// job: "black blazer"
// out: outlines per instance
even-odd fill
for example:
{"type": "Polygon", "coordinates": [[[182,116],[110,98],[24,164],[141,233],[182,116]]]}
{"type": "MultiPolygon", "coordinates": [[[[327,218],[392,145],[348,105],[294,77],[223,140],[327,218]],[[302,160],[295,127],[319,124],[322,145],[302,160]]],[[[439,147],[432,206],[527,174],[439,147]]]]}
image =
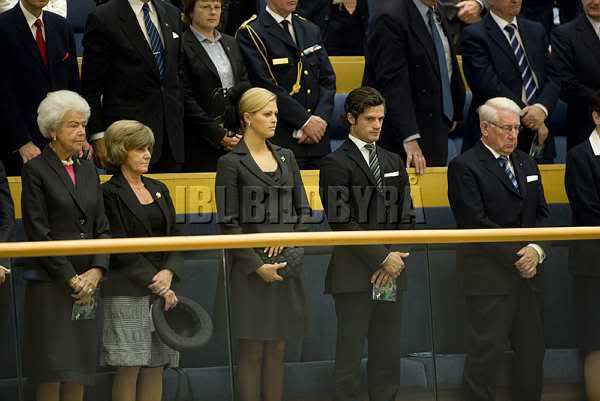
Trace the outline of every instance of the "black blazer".
{"type": "MultiPolygon", "coordinates": [[[[450,123],[443,115],[443,111],[440,72],[432,37],[419,11],[412,0],[398,0],[379,5],[380,10],[369,25],[365,55],[366,59],[364,84],[380,90],[386,100],[387,112],[379,144],[389,150],[404,156],[403,142],[405,138],[418,133],[422,137],[418,141],[429,166],[445,166],[447,158],[447,140],[450,123]]],[[[455,50],[443,18],[442,25],[449,40],[452,56],[452,69],[451,86],[454,109],[454,121],[461,121],[464,102],[465,90],[456,57],[455,50]]]]}
{"type": "Polygon", "coordinates": [[[262,48],[261,42],[265,47],[266,63],[250,35],[250,31],[242,26],[236,36],[246,63],[250,80],[253,85],[263,87],[275,93],[278,97],[278,105],[279,109],[277,129],[272,141],[281,146],[291,149],[298,158],[323,156],[331,152],[329,138],[327,133],[318,144],[300,144],[292,136],[293,131],[301,128],[311,115],[315,115],[330,123],[333,111],[335,90],[335,75],[322,41],[320,31],[317,25],[293,13],[292,22],[297,42],[297,46],[268,12],[264,9],[258,17],[247,23],[258,35],[260,40],[255,42],[262,48]],[[293,86],[297,80],[300,73],[300,93],[290,95],[293,86]],[[298,69],[302,61],[302,70],[298,69]],[[309,53],[304,55],[306,49],[309,53]]]}
{"type": "Polygon", "coordinates": [[[64,89],[78,92],[80,88],[76,49],[73,31],[63,17],[43,10],[43,17],[49,65],[45,66],[34,38],[18,3],[14,8],[0,15],[0,52],[2,59],[0,66],[0,73],[6,80],[8,89],[0,94],[13,110],[9,119],[2,120],[4,135],[1,144],[0,157],[5,157],[23,145],[31,141],[42,150],[48,141],[40,134],[37,122],[37,108],[48,92],[64,89]]]}
{"type": "MultiPolygon", "coordinates": [[[[121,295],[140,296],[148,295],[152,292],[147,288],[155,274],[159,271],[166,268],[173,271],[175,282],[183,266],[183,255],[179,252],[163,252],[162,257],[162,264],[157,265],[148,259],[143,253],[115,254],[111,256],[110,266],[111,270],[106,281],[103,285],[103,294],[111,296],[121,295]]],[[[142,206],[121,172],[117,172],[110,180],[102,185],[106,211],[113,237],[118,238],[147,237],[156,236],[152,232],[142,206]]],[[[146,177],[142,177],[143,182],[163,214],[166,224],[165,236],[172,236],[181,235],[180,230],[176,223],[176,215],[173,203],[168,189],[162,182],[146,177]]]]}
{"type": "MultiPolygon", "coordinates": [[[[28,241],[70,240],[104,238],[110,238],[109,224],[105,214],[101,185],[95,167],[90,161],[76,159],[74,165],[76,183],[74,187],[68,174],[53,150],[47,146],[40,155],[24,165],[22,175],[22,193],[21,203],[24,229],[28,241]]],[[[108,270],[109,254],[96,254],[94,255],[43,257],[32,258],[28,263],[25,278],[33,280],[50,281],[66,285],[68,280],[76,274],[82,273],[94,266],[108,270]]]]}
{"type": "MultiPolygon", "coordinates": [[[[489,13],[480,21],[465,28],[462,35],[461,47],[463,54],[463,67],[465,76],[473,94],[473,100],[470,107],[470,127],[464,138],[463,149],[468,149],[479,141],[480,132],[477,108],[492,97],[507,97],[522,107],[526,106],[522,100],[522,78],[516,58],[505,35],[489,13]]],[[[518,28],[530,66],[537,78],[538,86],[537,94],[530,104],[541,103],[551,115],[559,96],[559,87],[548,74],[549,60],[548,40],[542,24],[522,18],[517,18],[518,28]]],[[[528,129],[519,134],[519,149],[529,152],[534,133],[528,129]]],[[[552,140],[548,140],[544,156],[547,160],[555,157],[555,152],[552,140]]]]}
{"type": "Polygon", "coordinates": [[[239,128],[239,121],[237,117],[237,103],[244,90],[250,89],[246,68],[238,45],[233,37],[223,34],[220,42],[231,63],[235,85],[230,89],[229,104],[217,101],[214,95],[215,90],[222,87],[217,69],[204,48],[189,27],[183,34],[183,52],[182,73],[183,85],[185,93],[185,135],[187,162],[192,162],[199,171],[215,171],[218,158],[225,153],[221,146],[221,141],[226,133],[226,129],[235,130],[239,128]],[[225,119],[219,122],[215,118],[223,115],[225,119]]]}
{"type": "Polygon", "coordinates": [[[566,133],[568,149],[586,140],[594,127],[590,114],[590,100],[593,93],[600,89],[600,70],[598,66],[600,62],[600,42],[596,33],[586,15],[582,14],[572,21],[553,30],[552,37],[551,71],[556,81],[560,83],[560,98],[568,104],[567,119],[568,129],[566,133]]]}
{"type": "MultiPolygon", "coordinates": [[[[379,146],[376,147],[381,169],[384,188],[384,193],[377,192],[375,178],[357,146],[348,138],[340,148],[323,159],[320,171],[320,187],[322,203],[331,229],[336,231],[395,230],[404,228],[411,210],[410,187],[405,167],[399,156],[379,146]]],[[[360,246],[335,246],[330,262],[325,283],[325,293],[340,293],[369,291],[372,287],[370,280],[371,276],[380,266],[391,250],[389,245],[380,244],[360,246]]],[[[406,284],[406,277],[403,273],[399,279],[399,286],[403,288],[406,284]]]]}
{"type": "MultiPolygon", "coordinates": [[[[3,163],[0,160],[0,243],[5,242],[14,241],[15,227],[15,223],[14,208],[3,163]]],[[[9,281],[10,277],[8,277],[4,285],[0,285],[0,305],[4,305],[8,303],[9,299],[9,281]]],[[[10,260],[8,259],[0,258],[0,264],[7,268],[10,268],[10,260]]]]}
{"type": "MultiPolygon", "coordinates": [[[[295,156],[291,150],[267,143],[276,158],[281,172],[281,179],[277,182],[260,170],[250,153],[243,139],[232,151],[219,159],[216,174],[216,194],[218,221],[223,234],[307,231],[310,209],[295,156]]],[[[233,259],[230,263],[231,269],[239,269],[246,274],[251,274],[264,264],[262,260],[252,248],[231,250],[229,254],[233,259]]]]}
{"type": "MultiPolygon", "coordinates": [[[[572,213],[572,225],[577,226],[600,226],[600,156],[596,156],[593,151],[589,140],[585,140],[571,149],[567,155],[565,177],[565,186],[572,213]]],[[[600,269],[597,263],[600,258],[600,248],[597,241],[574,241],[571,245],[569,251],[569,268],[573,274],[587,276],[600,276],[600,269]]]]}
{"type": "Polygon", "coordinates": [[[152,0],[157,13],[165,51],[165,76],[161,82],[159,71],[150,47],[127,0],[112,0],[99,6],[88,16],[83,39],[82,91],[91,108],[91,115],[87,129],[89,136],[104,131],[112,122],[123,119],[137,120],[150,127],[154,133],[155,143],[152,159],[152,164],[161,158],[163,145],[167,139],[175,162],[184,162],[183,113],[183,92],[180,85],[179,72],[181,49],[180,40],[181,30],[180,11],[164,1],[152,0]]]}
{"type": "MultiPolygon", "coordinates": [[[[534,160],[522,151],[515,150],[510,157],[519,186],[518,193],[492,153],[479,141],[475,146],[450,162],[448,169],[448,196],[458,229],[496,228],[515,228],[543,226],[549,212],[545,198],[539,170],[534,160]]],[[[504,243],[484,245],[470,245],[459,248],[457,266],[464,272],[465,290],[468,294],[505,294],[516,288],[522,280],[514,264],[518,259],[516,252],[527,243],[504,243]]],[[[542,268],[535,277],[528,281],[534,290],[541,291],[542,268]]]]}

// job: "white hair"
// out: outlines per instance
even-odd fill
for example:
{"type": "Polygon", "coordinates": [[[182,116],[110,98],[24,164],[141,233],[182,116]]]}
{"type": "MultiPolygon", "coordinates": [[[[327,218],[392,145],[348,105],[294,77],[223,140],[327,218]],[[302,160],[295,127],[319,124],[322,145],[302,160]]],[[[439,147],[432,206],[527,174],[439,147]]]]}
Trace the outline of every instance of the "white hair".
{"type": "Polygon", "coordinates": [[[494,122],[494,123],[498,121],[498,111],[505,111],[514,113],[520,116],[521,108],[515,102],[508,98],[504,97],[496,97],[488,100],[482,105],[478,109],[479,118],[481,122],[494,122]]]}
{"type": "Polygon", "coordinates": [[[77,112],[82,114],[87,121],[90,116],[90,108],[86,100],[77,93],[67,90],[58,90],[60,91],[50,92],[40,104],[37,110],[37,121],[41,134],[46,138],[51,139],[51,132],[57,129],[61,123],[67,112],[77,112]]]}

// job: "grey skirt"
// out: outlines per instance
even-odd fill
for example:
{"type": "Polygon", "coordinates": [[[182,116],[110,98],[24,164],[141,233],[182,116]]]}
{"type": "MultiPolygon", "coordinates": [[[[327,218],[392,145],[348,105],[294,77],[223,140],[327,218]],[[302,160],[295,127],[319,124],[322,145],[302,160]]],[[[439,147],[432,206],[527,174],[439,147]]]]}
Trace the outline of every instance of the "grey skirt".
{"type": "Polygon", "coordinates": [[[104,308],[103,339],[100,361],[102,366],[178,367],[179,362],[179,353],[164,344],[156,332],[151,317],[151,297],[114,296],[104,298],[103,303],[104,308]]]}

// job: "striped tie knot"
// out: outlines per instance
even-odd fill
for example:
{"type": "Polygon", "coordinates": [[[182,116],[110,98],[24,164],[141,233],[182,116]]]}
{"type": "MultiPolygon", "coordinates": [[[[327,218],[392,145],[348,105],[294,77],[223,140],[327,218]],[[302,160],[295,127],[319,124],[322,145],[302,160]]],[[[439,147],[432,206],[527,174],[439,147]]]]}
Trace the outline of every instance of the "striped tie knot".
{"type": "Polygon", "coordinates": [[[364,148],[369,151],[369,167],[377,184],[378,191],[382,191],[383,188],[383,184],[380,167],[374,143],[364,144],[364,148]]]}
{"type": "Polygon", "coordinates": [[[517,180],[509,165],[509,160],[508,156],[504,155],[500,155],[497,159],[497,160],[499,164],[503,169],[511,182],[515,189],[519,192],[519,188],[517,180]]]}

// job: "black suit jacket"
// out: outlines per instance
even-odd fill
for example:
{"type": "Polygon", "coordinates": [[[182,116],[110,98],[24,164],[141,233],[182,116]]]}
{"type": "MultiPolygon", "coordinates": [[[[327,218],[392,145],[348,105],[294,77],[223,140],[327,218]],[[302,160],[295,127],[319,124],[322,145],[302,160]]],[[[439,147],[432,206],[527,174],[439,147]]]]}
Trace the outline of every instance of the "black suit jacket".
{"type": "Polygon", "coordinates": [[[34,38],[18,3],[14,8],[0,15],[0,52],[2,59],[0,66],[0,73],[6,80],[8,88],[0,93],[4,100],[12,109],[10,118],[2,119],[2,126],[5,133],[1,141],[0,157],[5,158],[30,141],[42,149],[48,141],[40,134],[37,122],[37,108],[48,92],[64,89],[78,92],[80,88],[75,41],[72,30],[63,17],[43,10],[43,17],[49,65],[45,66],[34,38]]]}
{"type": "Polygon", "coordinates": [[[181,49],[180,40],[181,30],[180,11],[164,1],[152,1],[157,13],[165,51],[165,75],[161,82],[159,71],[150,47],[127,0],[112,0],[98,7],[88,16],[83,41],[84,50],[82,70],[82,91],[91,108],[91,115],[87,129],[89,135],[105,131],[112,122],[123,119],[131,119],[139,121],[150,127],[154,133],[155,143],[152,159],[152,164],[161,158],[163,145],[167,139],[175,162],[184,162],[183,113],[183,92],[180,84],[179,73],[181,49]]]}
{"type": "Polygon", "coordinates": [[[277,129],[272,141],[281,146],[291,149],[298,158],[322,156],[330,152],[329,136],[326,134],[318,144],[300,144],[292,135],[293,131],[302,128],[311,115],[317,115],[329,123],[333,110],[335,90],[335,75],[322,41],[319,27],[295,13],[292,18],[297,44],[292,39],[266,10],[262,10],[258,17],[242,25],[236,36],[246,63],[250,80],[253,85],[263,87],[275,93],[278,97],[278,105],[279,111],[277,129]],[[290,95],[293,86],[299,77],[301,89],[297,94],[290,95]],[[259,37],[256,45],[251,37],[249,28],[253,29],[259,37]],[[265,59],[258,52],[257,45],[264,51],[265,59]],[[310,54],[304,54],[305,50],[310,54]]]}
{"type": "MultiPolygon", "coordinates": [[[[519,192],[514,187],[493,155],[480,141],[475,146],[450,162],[448,169],[448,196],[458,229],[498,228],[514,228],[542,226],[549,213],[538,167],[534,160],[522,151],[515,150],[510,157],[519,186],[519,192]]],[[[518,259],[516,252],[527,243],[503,243],[499,244],[469,245],[459,248],[457,265],[464,273],[464,288],[467,294],[506,294],[516,288],[522,280],[514,264],[518,259]]],[[[541,291],[541,269],[534,278],[528,281],[534,290],[541,291]]]]}
{"type": "MultiPolygon", "coordinates": [[[[465,76],[473,94],[473,98],[470,109],[470,128],[464,138],[463,149],[468,149],[479,141],[480,135],[479,120],[476,113],[478,108],[490,98],[499,97],[507,97],[522,107],[526,106],[522,100],[522,91],[523,85],[521,73],[515,56],[506,37],[489,13],[480,22],[470,25],[463,31],[461,48],[463,53],[463,65],[465,76]]],[[[530,66],[537,78],[538,86],[537,94],[530,104],[541,103],[551,115],[559,95],[559,87],[548,74],[549,57],[547,37],[543,26],[538,23],[517,17],[517,25],[530,66]]],[[[519,149],[529,153],[534,133],[529,130],[523,130],[519,135],[519,149]]],[[[544,155],[544,159],[552,159],[555,155],[553,140],[548,139],[544,155]]]]}
{"type": "MultiPolygon", "coordinates": [[[[577,226],[600,226],[600,156],[596,156],[593,151],[589,140],[585,140],[571,149],[567,155],[565,178],[565,186],[572,213],[572,225],[577,226]]],[[[574,241],[571,245],[569,251],[569,268],[575,275],[592,276],[600,276],[600,269],[597,263],[600,258],[600,248],[597,241],[574,241]]]]}
{"type": "MultiPolygon", "coordinates": [[[[300,173],[294,154],[289,150],[267,142],[278,163],[278,167],[281,171],[280,181],[275,181],[261,170],[252,157],[243,139],[231,152],[221,157],[218,162],[215,185],[218,219],[223,234],[231,234],[306,231],[310,210],[300,173]]],[[[231,268],[238,269],[246,274],[254,273],[264,262],[252,248],[245,249],[233,249],[228,253],[232,256],[231,268]]]]}
{"type": "MultiPolygon", "coordinates": [[[[55,153],[51,148],[45,147],[41,155],[24,164],[22,176],[22,193],[21,203],[24,229],[28,241],[68,240],[106,238],[110,238],[109,225],[105,212],[101,186],[95,167],[90,161],[77,159],[74,164],[76,183],[74,187],[68,174],[55,153]]],[[[65,285],[70,278],[93,267],[108,269],[109,255],[62,256],[33,258],[27,265],[26,278],[34,280],[51,281],[65,285]]]]}
{"type": "Polygon", "coordinates": [[[183,33],[183,51],[182,76],[185,93],[185,124],[186,162],[192,162],[198,171],[215,171],[218,158],[225,153],[221,146],[221,142],[227,130],[237,131],[240,125],[237,115],[237,105],[239,98],[250,86],[246,69],[238,44],[233,37],[223,34],[220,42],[231,63],[235,85],[230,90],[226,103],[218,100],[223,98],[215,95],[216,90],[222,88],[222,84],[217,69],[204,48],[189,28],[183,33]]]}
{"type": "MultiPolygon", "coordinates": [[[[330,227],[336,231],[387,230],[401,229],[411,208],[410,193],[410,186],[404,163],[399,156],[379,146],[376,147],[381,170],[384,188],[384,193],[377,192],[375,179],[367,163],[355,143],[348,138],[341,147],[322,160],[320,172],[320,188],[322,201],[330,227]]],[[[390,252],[390,246],[384,244],[359,246],[338,246],[334,248],[325,282],[325,292],[335,294],[341,293],[370,291],[372,287],[370,279],[390,252]]],[[[399,287],[404,287],[406,283],[405,273],[399,277],[399,287]]]]}
{"type": "MultiPolygon", "coordinates": [[[[109,279],[103,284],[103,294],[114,296],[119,295],[142,296],[152,293],[147,287],[157,272],[165,268],[172,270],[175,274],[174,280],[183,267],[183,255],[179,252],[163,252],[162,257],[162,263],[158,265],[147,258],[145,254],[141,253],[117,254],[111,255],[109,279]]],[[[113,238],[151,237],[156,235],[152,231],[146,215],[135,194],[121,172],[117,172],[109,181],[102,185],[105,207],[113,238]]],[[[165,236],[171,236],[180,235],[180,230],[176,223],[176,215],[173,203],[167,187],[159,181],[146,177],[142,177],[142,181],[159,207],[165,219],[165,236]]]]}
{"type": "MultiPolygon", "coordinates": [[[[4,167],[0,160],[0,243],[2,242],[15,241],[14,234],[15,223],[14,208],[4,167]]],[[[7,275],[4,285],[0,285],[0,305],[8,304],[9,299],[9,283],[10,277],[7,275]]],[[[0,258],[0,264],[7,268],[11,267],[9,259],[0,258]]]]}
{"type": "MultiPolygon", "coordinates": [[[[447,157],[447,139],[450,123],[443,115],[440,72],[432,37],[421,15],[412,0],[397,0],[378,5],[380,9],[374,20],[370,22],[366,49],[365,84],[380,90],[386,100],[387,112],[379,144],[387,149],[404,156],[403,140],[417,133],[422,137],[418,141],[429,166],[445,166],[447,157]]],[[[451,86],[454,109],[454,121],[461,121],[465,94],[465,90],[451,38],[449,39],[452,56],[452,69],[451,86]]],[[[445,21],[441,21],[448,38],[445,21]]]]}
{"type": "Polygon", "coordinates": [[[567,135],[567,145],[569,149],[587,139],[594,126],[590,116],[590,99],[594,92],[600,89],[600,70],[598,66],[600,62],[600,41],[586,15],[582,14],[567,24],[562,25],[554,29],[552,35],[552,45],[551,70],[556,81],[560,83],[560,98],[568,104],[567,118],[568,130],[565,134],[567,135]]]}

